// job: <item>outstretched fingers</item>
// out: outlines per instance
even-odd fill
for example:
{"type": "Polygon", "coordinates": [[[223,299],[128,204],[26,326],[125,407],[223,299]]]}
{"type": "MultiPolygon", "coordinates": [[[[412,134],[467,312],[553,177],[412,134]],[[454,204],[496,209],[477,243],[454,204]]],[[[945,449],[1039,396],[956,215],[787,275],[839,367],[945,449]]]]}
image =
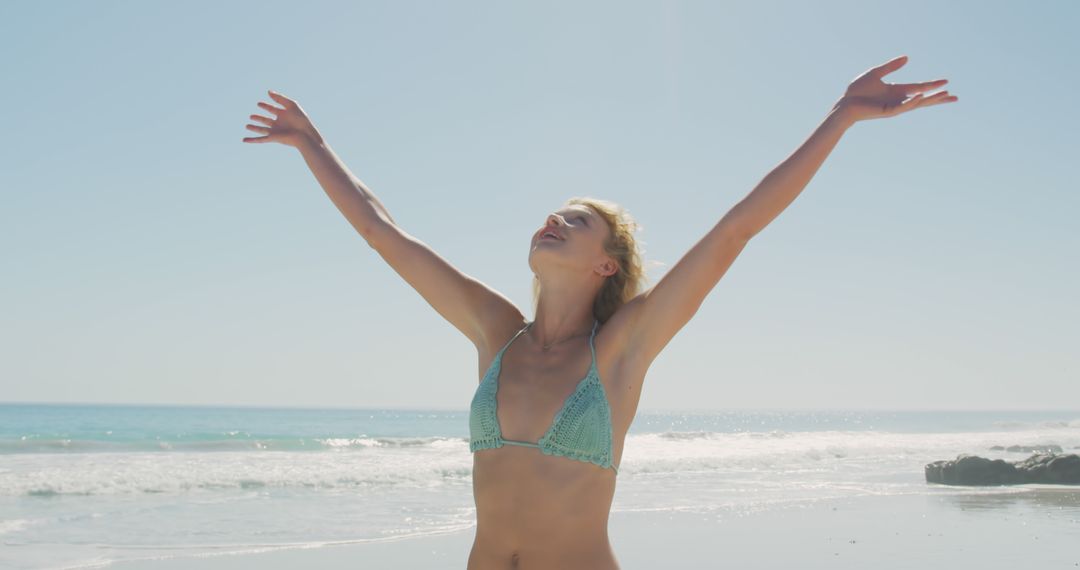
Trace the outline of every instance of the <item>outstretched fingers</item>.
{"type": "Polygon", "coordinates": [[[902,90],[905,95],[910,95],[914,93],[928,91],[942,86],[949,82],[947,79],[932,80],[934,81],[913,83],[895,84],[892,88],[902,90]]]}
{"type": "Polygon", "coordinates": [[[273,125],[274,120],[264,116],[253,114],[249,116],[251,120],[257,121],[269,125],[273,125]]]}
{"type": "Polygon", "coordinates": [[[267,142],[271,142],[270,128],[251,124],[244,125],[249,130],[259,133],[263,133],[265,136],[257,137],[246,137],[242,139],[242,142],[260,143],[267,142]]]}
{"type": "Polygon", "coordinates": [[[925,97],[924,93],[919,93],[909,98],[899,105],[897,105],[886,113],[894,115],[910,111],[916,108],[922,108],[942,103],[951,102],[958,100],[956,96],[951,95],[946,91],[942,91],[925,97]]]}
{"type": "Polygon", "coordinates": [[[260,101],[256,104],[260,107],[274,114],[275,116],[285,111],[285,109],[276,107],[272,105],[260,101]]]}
{"type": "Polygon", "coordinates": [[[286,108],[291,108],[292,105],[295,105],[295,102],[291,99],[271,90],[268,90],[268,94],[279,104],[286,108]]]}
{"type": "Polygon", "coordinates": [[[898,105],[894,106],[890,109],[885,109],[885,112],[891,114],[899,114],[913,109],[920,105],[924,97],[922,93],[918,93],[904,101],[898,105]]]}
{"type": "Polygon", "coordinates": [[[265,136],[253,137],[245,137],[241,140],[246,143],[256,143],[275,142],[281,137],[277,134],[272,132],[274,126],[280,114],[298,107],[294,101],[272,90],[267,90],[270,97],[282,107],[275,106],[269,103],[259,101],[256,105],[272,114],[274,118],[262,115],[253,114],[249,115],[249,119],[267,126],[251,124],[244,125],[246,129],[262,134],[265,136]]]}
{"type": "Polygon", "coordinates": [[[905,65],[908,59],[906,55],[901,55],[881,65],[875,67],[871,69],[871,74],[879,79],[890,73],[895,71],[905,65]]]}
{"type": "Polygon", "coordinates": [[[918,106],[920,107],[924,107],[937,104],[957,101],[958,97],[950,94],[946,91],[942,91],[932,95],[924,97],[918,106]]]}

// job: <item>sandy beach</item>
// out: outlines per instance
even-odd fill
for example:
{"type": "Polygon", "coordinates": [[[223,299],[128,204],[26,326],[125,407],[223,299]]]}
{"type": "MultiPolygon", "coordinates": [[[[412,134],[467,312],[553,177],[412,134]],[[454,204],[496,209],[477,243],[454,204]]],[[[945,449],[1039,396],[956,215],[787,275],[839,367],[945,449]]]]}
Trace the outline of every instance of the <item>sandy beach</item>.
{"type": "MultiPolygon", "coordinates": [[[[766,510],[717,510],[708,514],[661,511],[612,513],[609,531],[617,557],[623,569],[680,568],[853,568],[898,569],[923,568],[1080,568],[1080,489],[1050,486],[1026,486],[1013,488],[985,488],[977,494],[947,492],[938,488],[930,495],[872,496],[798,503],[766,510]]],[[[185,568],[225,569],[362,568],[434,569],[465,568],[474,528],[458,532],[384,542],[283,550],[251,554],[148,560],[108,565],[115,570],[171,570],[185,568]]]]}

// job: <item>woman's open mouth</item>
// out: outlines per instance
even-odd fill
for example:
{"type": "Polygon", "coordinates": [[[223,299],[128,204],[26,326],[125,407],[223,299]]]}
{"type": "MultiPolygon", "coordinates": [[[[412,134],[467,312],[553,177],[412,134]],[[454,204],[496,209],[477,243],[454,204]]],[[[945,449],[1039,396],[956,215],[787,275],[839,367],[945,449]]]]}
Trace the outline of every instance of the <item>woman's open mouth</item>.
{"type": "Polygon", "coordinates": [[[540,240],[549,240],[562,241],[562,239],[557,236],[554,232],[546,231],[541,235],[540,240]]]}

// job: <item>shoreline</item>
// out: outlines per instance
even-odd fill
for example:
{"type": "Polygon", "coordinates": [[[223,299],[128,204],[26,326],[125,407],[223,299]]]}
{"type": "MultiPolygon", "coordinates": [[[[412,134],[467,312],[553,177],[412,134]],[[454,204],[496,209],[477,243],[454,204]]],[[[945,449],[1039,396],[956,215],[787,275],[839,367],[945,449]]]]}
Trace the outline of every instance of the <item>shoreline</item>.
{"type": "MultiPolygon", "coordinates": [[[[1057,486],[1025,486],[1006,489],[991,487],[984,493],[947,493],[852,497],[791,503],[758,511],[719,509],[705,514],[673,511],[616,511],[611,514],[608,533],[621,568],[695,568],[728,565],[756,568],[811,567],[908,569],[914,566],[953,566],[1012,567],[1020,564],[1041,568],[1077,568],[1080,562],[1080,488],[1057,486]]],[[[260,567],[271,570],[302,567],[329,568],[400,568],[404,569],[465,568],[474,535],[475,524],[464,529],[419,537],[403,537],[358,543],[287,547],[256,553],[229,553],[104,563],[95,567],[117,570],[176,570],[194,566],[214,570],[260,567]]]]}

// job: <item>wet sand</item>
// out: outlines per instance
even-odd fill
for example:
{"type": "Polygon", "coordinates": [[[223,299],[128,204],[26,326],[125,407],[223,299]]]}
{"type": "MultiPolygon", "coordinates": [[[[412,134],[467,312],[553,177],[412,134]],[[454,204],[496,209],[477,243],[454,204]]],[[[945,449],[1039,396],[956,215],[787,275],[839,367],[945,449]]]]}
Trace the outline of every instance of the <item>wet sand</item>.
{"type": "MultiPolygon", "coordinates": [[[[977,494],[958,494],[938,485],[930,495],[871,496],[819,501],[761,510],[719,510],[706,514],[663,511],[641,512],[612,512],[608,531],[622,569],[729,568],[787,569],[792,568],[883,569],[944,568],[1014,569],[1020,567],[1044,569],[1080,567],[1080,489],[1060,486],[1028,486],[984,488],[977,494]]],[[[201,568],[213,570],[318,568],[323,569],[369,568],[428,569],[465,568],[475,526],[464,531],[384,542],[283,550],[262,553],[135,561],[108,565],[114,570],[170,570],[201,568]]]]}

